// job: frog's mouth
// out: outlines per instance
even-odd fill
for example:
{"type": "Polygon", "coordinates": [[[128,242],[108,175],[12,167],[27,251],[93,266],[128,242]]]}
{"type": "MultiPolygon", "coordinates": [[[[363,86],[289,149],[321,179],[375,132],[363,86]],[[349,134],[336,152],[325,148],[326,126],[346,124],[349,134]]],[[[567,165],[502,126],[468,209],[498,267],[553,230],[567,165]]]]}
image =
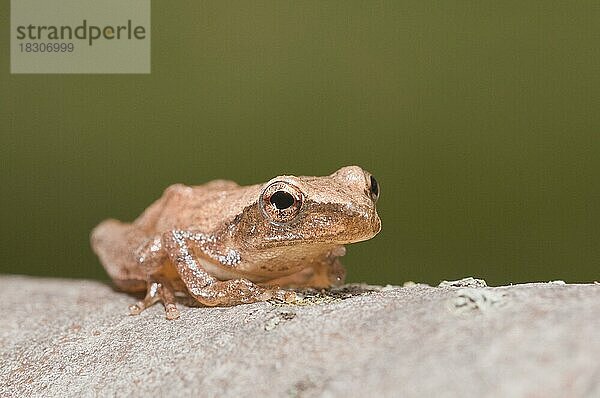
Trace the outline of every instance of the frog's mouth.
{"type": "Polygon", "coordinates": [[[354,238],[345,242],[337,242],[343,244],[357,243],[371,239],[377,235],[381,230],[381,222],[379,217],[375,214],[371,222],[362,228],[354,229],[351,233],[355,233],[354,238]]]}
{"type": "Polygon", "coordinates": [[[284,246],[292,246],[321,248],[327,246],[343,245],[365,241],[370,239],[377,235],[381,229],[381,221],[374,208],[371,213],[355,213],[351,218],[346,214],[336,220],[332,220],[329,216],[326,220],[313,219],[309,220],[305,220],[305,224],[297,224],[284,226],[280,226],[272,235],[266,237],[260,245],[264,248],[272,248],[284,246]]]}
{"type": "Polygon", "coordinates": [[[355,243],[371,239],[379,233],[381,229],[381,221],[374,206],[373,207],[347,212],[341,216],[338,222],[339,228],[333,235],[334,239],[337,237],[336,243],[345,244],[355,243]]]}

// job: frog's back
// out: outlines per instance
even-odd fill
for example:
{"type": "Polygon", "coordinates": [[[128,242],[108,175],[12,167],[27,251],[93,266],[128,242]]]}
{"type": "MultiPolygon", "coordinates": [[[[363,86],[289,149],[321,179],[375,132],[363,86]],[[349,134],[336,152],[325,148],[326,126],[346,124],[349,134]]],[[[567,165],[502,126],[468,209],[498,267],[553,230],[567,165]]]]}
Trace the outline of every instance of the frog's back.
{"type": "Polygon", "coordinates": [[[256,202],[260,187],[259,185],[247,186],[241,186],[231,181],[217,180],[206,184],[197,186],[174,185],[168,188],[160,199],[151,206],[135,221],[133,225],[150,227],[148,231],[152,234],[162,233],[174,229],[195,229],[206,233],[210,233],[218,229],[220,225],[233,218],[244,208],[256,202]]]}
{"type": "Polygon", "coordinates": [[[174,229],[193,229],[207,233],[211,233],[238,214],[242,209],[256,201],[260,187],[259,185],[242,187],[232,181],[217,180],[198,186],[188,186],[177,184],[168,187],[160,198],[153,203],[131,224],[112,219],[105,220],[92,231],[91,240],[92,246],[107,272],[118,286],[129,291],[144,290],[148,270],[139,265],[136,255],[140,248],[155,241],[165,232],[174,229]]]}

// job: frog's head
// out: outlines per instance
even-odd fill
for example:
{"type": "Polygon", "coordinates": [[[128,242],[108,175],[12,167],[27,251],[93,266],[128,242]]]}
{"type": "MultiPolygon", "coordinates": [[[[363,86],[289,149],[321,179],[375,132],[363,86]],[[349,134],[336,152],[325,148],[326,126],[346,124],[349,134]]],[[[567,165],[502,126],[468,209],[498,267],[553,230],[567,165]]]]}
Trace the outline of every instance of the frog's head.
{"type": "Polygon", "coordinates": [[[255,235],[261,242],[253,242],[263,247],[340,245],[367,240],[375,236],[381,230],[381,222],[376,210],[376,204],[380,191],[379,183],[371,174],[356,166],[347,166],[328,176],[322,177],[299,177],[286,175],[275,177],[261,187],[259,197],[252,212],[254,224],[260,231],[259,236],[255,235]]]}

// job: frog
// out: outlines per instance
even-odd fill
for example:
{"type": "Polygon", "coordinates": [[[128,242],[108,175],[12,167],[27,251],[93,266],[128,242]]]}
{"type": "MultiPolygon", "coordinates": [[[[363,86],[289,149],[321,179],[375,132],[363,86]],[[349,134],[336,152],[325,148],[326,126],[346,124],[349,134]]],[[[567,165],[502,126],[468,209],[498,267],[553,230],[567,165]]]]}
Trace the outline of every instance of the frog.
{"type": "Polygon", "coordinates": [[[174,183],[133,222],[124,222],[114,219],[104,220],[92,230],[90,237],[92,248],[117,289],[128,293],[145,295],[143,299],[129,306],[129,313],[136,316],[159,301],[164,305],[166,319],[179,319],[178,298],[183,296],[204,307],[229,306],[274,300],[291,304],[297,299],[294,289],[307,288],[323,289],[344,284],[346,272],[339,259],[346,254],[345,245],[371,239],[381,231],[381,221],[376,209],[376,203],[380,195],[380,185],[373,175],[358,166],[346,166],[325,177],[280,175],[262,184],[242,186],[230,180],[217,180],[194,186],[174,183]]]}

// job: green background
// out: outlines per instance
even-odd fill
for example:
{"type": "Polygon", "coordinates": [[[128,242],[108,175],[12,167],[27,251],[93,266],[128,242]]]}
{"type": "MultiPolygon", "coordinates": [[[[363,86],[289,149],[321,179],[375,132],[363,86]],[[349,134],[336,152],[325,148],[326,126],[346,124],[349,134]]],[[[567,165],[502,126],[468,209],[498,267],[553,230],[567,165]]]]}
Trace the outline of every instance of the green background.
{"type": "Polygon", "coordinates": [[[0,272],[71,277],[107,278],[89,247],[88,233],[104,217],[132,220],[169,185],[177,181],[195,185],[216,178],[232,179],[244,184],[263,182],[278,174],[325,175],[344,165],[357,164],[374,173],[383,187],[379,207],[384,229],[374,240],[350,246],[345,260],[350,282],[395,283],[411,280],[431,283],[473,275],[495,284],[541,280],[591,281],[599,278],[600,242],[600,8],[597,2],[402,2],[152,2],[152,73],[148,75],[9,75],[9,3],[5,0],[0,7],[1,38],[0,99],[2,219],[0,272]]]}

